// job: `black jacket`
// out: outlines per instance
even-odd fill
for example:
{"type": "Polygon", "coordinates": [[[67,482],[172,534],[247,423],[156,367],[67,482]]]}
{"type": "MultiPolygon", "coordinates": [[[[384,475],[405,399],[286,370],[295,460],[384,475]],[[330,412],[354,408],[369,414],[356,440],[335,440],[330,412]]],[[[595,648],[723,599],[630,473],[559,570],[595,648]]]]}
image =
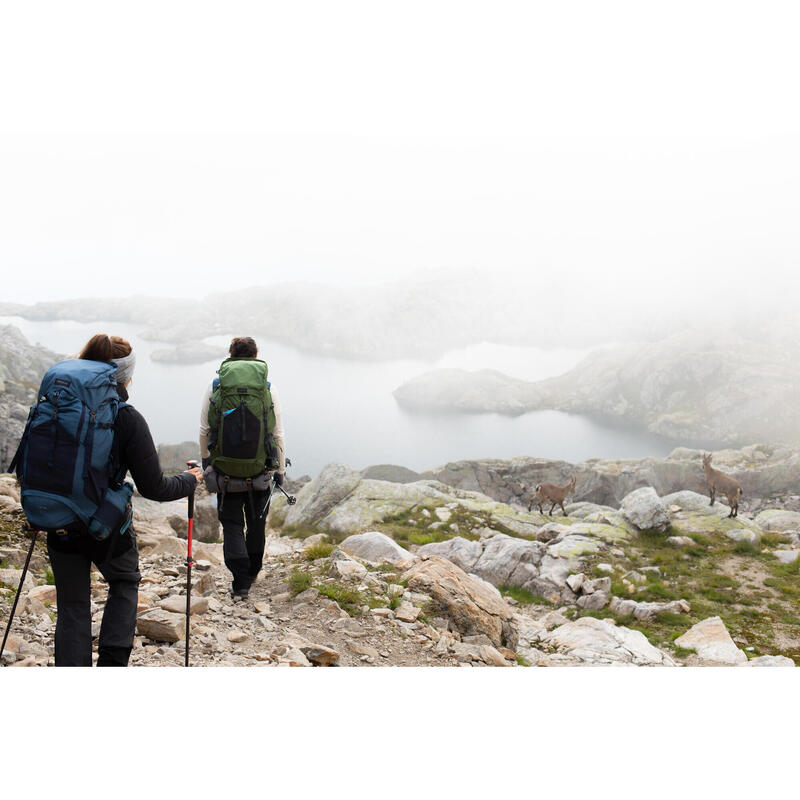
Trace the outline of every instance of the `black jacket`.
{"type": "MultiPolygon", "coordinates": [[[[114,424],[114,463],[122,469],[129,470],[139,493],[146,498],[157,501],[169,501],[188,496],[196,484],[196,479],[191,474],[181,474],[170,478],[163,474],[156,449],[148,426],[144,418],[133,406],[125,405],[120,408],[114,424]]],[[[118,386],[118,392],[121,400],[128,401],[128,393],[124,387],[118,386]]]]}

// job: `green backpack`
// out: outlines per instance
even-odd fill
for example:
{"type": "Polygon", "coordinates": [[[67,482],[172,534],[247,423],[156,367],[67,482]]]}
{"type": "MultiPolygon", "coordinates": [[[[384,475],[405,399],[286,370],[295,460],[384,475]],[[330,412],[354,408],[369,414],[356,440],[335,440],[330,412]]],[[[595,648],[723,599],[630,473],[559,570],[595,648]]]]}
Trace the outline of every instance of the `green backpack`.
{"type": "Polygon", "coordinates": [[[209,446],[211,465],[225,475],[241,478],[255,477],[266,470],[275,470],[278,466],[277,452],[274,442],[273,434],[276,422],[266,362],[253,358],[227,358],[221,365],[213,385],[208,414],[208,423],[210,427],[209,446]]]}

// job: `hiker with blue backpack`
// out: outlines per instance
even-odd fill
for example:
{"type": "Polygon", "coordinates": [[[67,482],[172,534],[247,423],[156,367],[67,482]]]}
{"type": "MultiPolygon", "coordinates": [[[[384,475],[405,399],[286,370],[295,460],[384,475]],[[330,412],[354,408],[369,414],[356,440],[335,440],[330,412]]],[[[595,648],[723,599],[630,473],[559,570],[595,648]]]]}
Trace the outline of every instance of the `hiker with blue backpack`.
{"type": "Polygon", "coordinates": [[[135,366],[135,355],[128,341],[98,333],[88,341],[78,357],[56,363],[45,375],[11,468],[16,467],[23,509],[32,529],[47,531],[47,545],[57,592],[57,618],[55,638],[55,666],[92,666],[91,565],[95,565],[110,586],[99,635],[97,666],[127,666],[135,632],[140,576],[135,532],[132,527],[132,485],[124,479],[129,471],[141,496],[158,501],[172,501],[190,495],[203,475],[197,468],[172,477],[164,477],[148,425],[140,413],[128,403],[128,389],[135,366]]]}
{"type": "Polygon", "coordinates": [[[223,552],[225,564],[232,575],[231,597],[235,600],[245,600],[262,567],[265,544],[265,531],[273,484],[282,488],[286,466],[284,432],[279,399],[268,378],[268,365],[258,358],[258,347],[251,337],[239,337],[232,340],[229,350],[230,357],[221,363],[217,377],[208,388],[202,400],[199,438],[206,487],[217,494],[218,517],[223,527],[223,552]]]}

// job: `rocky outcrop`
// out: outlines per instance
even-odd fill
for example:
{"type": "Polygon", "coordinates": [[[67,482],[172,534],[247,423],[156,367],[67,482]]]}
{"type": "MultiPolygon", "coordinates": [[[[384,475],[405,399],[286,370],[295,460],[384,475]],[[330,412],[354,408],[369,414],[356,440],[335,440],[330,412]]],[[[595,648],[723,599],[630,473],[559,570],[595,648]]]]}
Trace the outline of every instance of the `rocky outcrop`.
{"type": "Polygon", "coordinates": [[[516,633],[511,623],[513,612],[497,590],[487,583],[466,573],[448,560],[433,556],[413,565],[402,577],[410,589],[430,595],[435,610],[446,615],[462,635],[486,635],[496,647],[506,645],[512,648],[516,645],[516,633]]]}
{"type": "MultiPolygon", "coordinates": [[[[507,460],[488,459],[453,462],[426,472],[422,476],[461,489],[481,492],[501,502],[527,506],[535,486],[544,481],[563,485],[573,473],[577,479],[572,503],[588,502],[617,508],[628,493],[650,485],[660,497],[686,490],[705,496],[708,501],[701,461],[703,451],[678,447],[666,458],[626,459],[622,460],[594,459],[574,464],[568,462],[526,457],[507,460]]],[[[800,450],[787,447],[757,444],[737,450],[722,450],[713,452],[713,463],[720,469],[738,480],[744,489],[743,509],[751,498],[771,498],[782,494],[795,495],[800,484],[800,450]]]]}
{"type": "Polygon", "coordinates": [[[641,632],[614,625],[612,621],[586,617],[562,625],[540,637],[539,643],[587,664],[606,665],[623,664],[641,666],[675,666],[676,663],[672,657],[650,644],[647,639],[641,632]]]}
{"type": "Polygon", "coordinates": [[[14,325],[0,325],[0,470],[6,469],[12,459],[24,429],[30,406],[34,404],[38,388],[45,371],[63,357],[38,345],[32,345],[14,325]]]}
{"type": "MultiPolygon", "coordinates": [[[[284,518],[286,526],[306,526],[317,524],[329,514],[332,509],[348,497],[362,480],[361,474],[345,465],[333,463],[327,466],[312,480],[303,487],[298,494],[296,504],[289,507],[284,518]]],[[[273,504],[277,507],[282,504],[277,502],[273,504]]]]}

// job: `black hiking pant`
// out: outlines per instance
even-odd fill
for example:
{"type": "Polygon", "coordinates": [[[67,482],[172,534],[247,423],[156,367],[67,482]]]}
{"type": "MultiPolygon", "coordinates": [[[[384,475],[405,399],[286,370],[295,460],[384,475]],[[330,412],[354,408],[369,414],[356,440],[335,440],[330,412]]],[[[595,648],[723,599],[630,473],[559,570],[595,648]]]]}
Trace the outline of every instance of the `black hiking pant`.
{"type": "Polygon", "coordinates": [[[269,508],[270,491],[254,491],[250,495],[246,492],[225,493],[224,497],[218,493],[218,516],[223,528],[223,552],[225,564],[233,577],[233,592],[239,592],[248,590],[261,569],[265,545],[265,532],[267,512],[269,508]]]}
{"type": "Polygon", "coordinates": [[[139,555],[134,532],[130,529],[123,535],[113,534],[108,541],[98,542],[85,533],[56,534],[52,532],[48,533],[47,544],[57,592],[57,618],[55,638],[55,666],[92,666],[91,595],[90,570],[93,562],[108,583],[108,594],[99,635],[98,666],[127,666],[135,632],[137,615],[138,587],[141,577],[138,568],[139,555]]]}

